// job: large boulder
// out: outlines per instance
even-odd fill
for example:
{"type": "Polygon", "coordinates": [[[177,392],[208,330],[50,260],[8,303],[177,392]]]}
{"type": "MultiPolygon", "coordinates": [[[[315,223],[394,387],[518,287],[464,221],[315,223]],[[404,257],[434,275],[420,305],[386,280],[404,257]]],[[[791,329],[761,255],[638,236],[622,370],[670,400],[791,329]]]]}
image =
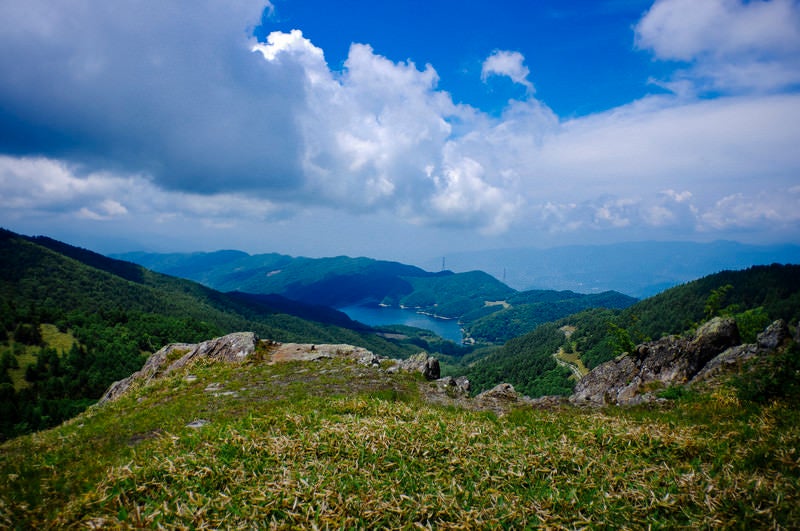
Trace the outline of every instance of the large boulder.
{"type": "Polygon", "coordinates": [[[731,318],[715,318],[699,327],[692,338],[671,336],[637,346],[633,353],[624,355],[597,367],[578,382],[569,401],[579,405],[631,405],[648,399],[647,390],[687,383],[711,360],[720,353],[740,343],[740,337],[735,321],[731,318]]]}
{"type": "Polygon", "coordinates": [[[511,384],[507,383],[501,383],[494,387],[475,396],[474,401],[474,406],[478,409],[494,411],[500,414],[517,405],[524,400],[524,397],[517,392],[511,384]]]}
{"type": "Polygon", "coordinates": [[[420,352],[417,354],[413,355],[407,359],[398,361],[398,368],[410,372],[419,372],[428,380],[436,380],[440,378],[440,365],[438,359],[430,356],[424,352],[420,352]]]}
{"type": "Polygon", "coordinates": [[[688,382],[692,385],[715,378],[721,374],[727,373],[742,366],[747,361],[779,348],[790,336],[790,332],[786,322],[780,319],[770,324],[764,331],[757,336],[757,342],[753,344],[746,344],[735,346],[724,351],[713,358],[688,382]]]}
{"type": "Polygon", "coordinates": [[[451,395],[461,397],[468,397],[471,390],[471,383],[467,378],[463,376],[456,378],[449,376],[437,379],[436,383],[439,388],[451,395]]]}
{"type": "Polygon", "coordinates": [[[314,361],[324,359],[344,358],[354,360],[366,366],[380,366],[380,358],[367,349],[346,344],[326,344],[286,343],[280,344],[274,343],[270,363],[277,363],[295,361],[314,361]]]}
{"type": "Polygon", "coordinates": [[[156,378],[167,375],[174,371],[184,367],[196,360],[202,358],[218,361],[231,362],[244,360],[255,351],[258,339],[253,332],[241,332],[227,335],[197,344],[174,343],[166,346],[150,356],[141,370],[122,380],[113,383],[101,398],[99,403],[115,400],[125,393],[135,384],[145,384],[156,378]]]}
{"type": "MultiPolygon", "coordinates": [[[[791,335],[787,324],[784,320],[780,319],[775,321],[770,325],[761,333],[757,337],[757,344],[760,349],[775,349],[782,345],[791,335]]],[[[800,332],[800,327],[797,328],[800,332]]]]}

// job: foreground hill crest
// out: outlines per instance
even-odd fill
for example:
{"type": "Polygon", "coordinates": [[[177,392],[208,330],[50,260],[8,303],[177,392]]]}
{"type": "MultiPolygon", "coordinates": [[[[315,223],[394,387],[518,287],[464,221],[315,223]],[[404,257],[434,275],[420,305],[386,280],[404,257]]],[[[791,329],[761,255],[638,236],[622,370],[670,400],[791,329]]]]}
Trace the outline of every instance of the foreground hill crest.
{"type": "Polygon", "coordinates": [[[378,356],[365,348],[343,344],[281,343],[269,340],[260,340],[254,332],[237,332],[196,344],[178,343],[169,344],[150,356],[142,368],[130,376],[111,385],[101,398],[99,403],[113,401],[125,394],[130,388],[146,385],[154,380],[168,376],[201,360],[212,362],[229,362],[260,361],[270,364],[297,361],[314,361],[322,359],[348,359],[366,366],[383,367],[390,373],[402,370],[421,373],[428,380],[438,379],[440,375],[439,361],[423,352],[417,354],[405,360],[391,359],[378,356]]]}

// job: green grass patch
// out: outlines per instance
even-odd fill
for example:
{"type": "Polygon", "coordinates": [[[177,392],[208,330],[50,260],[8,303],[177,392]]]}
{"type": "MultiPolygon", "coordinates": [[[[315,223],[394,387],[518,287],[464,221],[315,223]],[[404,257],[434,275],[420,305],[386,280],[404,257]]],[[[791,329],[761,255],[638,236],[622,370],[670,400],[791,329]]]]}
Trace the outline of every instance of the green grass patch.
{"type": "Polygon", "coordinates": [[[42,324],[40,327],[40,332],[44,343],[48,346],[55,349],[60,355],[68,352],[77,341],[71,334],[62,332],[53,324],[42,324]]]}
{"type": "Polygon", "coordinates": [[[94,408],[55,429],[15,439],[0,447],[0,527],[37,528],[61,527],[150,528],[413,528],[627,528],[790,527],[800,519],[800,463],[800,415],[795,403],[743,406],[732,389],[719,389],[710,394],[683,396],[664,408],[611,409],[603,411],[518,409],[503,416],[423,403],[417,386],[427,384],[410,374],[391,375],[339,359],[315,362],[276,364],[201,364],[136,390],[118,401],[94,408]],[[198,429],[186,426],[199,418],[208,422],[198,429]]]}

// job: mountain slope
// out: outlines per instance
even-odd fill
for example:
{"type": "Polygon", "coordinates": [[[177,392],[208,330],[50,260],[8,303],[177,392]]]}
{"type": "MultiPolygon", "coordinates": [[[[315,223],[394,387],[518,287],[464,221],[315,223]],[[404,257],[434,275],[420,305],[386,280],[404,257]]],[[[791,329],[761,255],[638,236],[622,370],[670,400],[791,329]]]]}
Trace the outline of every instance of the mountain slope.
{"type": "Polygon", "coordinates": [[[486,389],[503,381],[511,383],[525,393],[535,396],[547,394],[569,394],[574,384],[569,370],[559,366],[553,355],[560,349],[579,357],[587,367],[592,368],[625,352],[631,352],[636,344],[668,334],[682,334],[707,317],[720,314],[735,316],[744,340],[751,342],[755,340],[755,334],[777,318],[795,324],[800,320],[800,265],[755,266],[744,271],[727,271],[701,278],[639,302],[623,310],[591,309],[541,326],[532,332],[509,341],[501,348],[466,369],[466,374],[475,384],[475,390],[486,389]],[[708,307],[709,300],[718,299],[713,308],[708,307]]]}
{"type": "Polygon", "coordinates": [[[365,328],[339,313],[277,298],[253,299],[246,296],[226,295],[190,281],[170,277],[45,238],[28,238],[0,229],[0,357],[2,361],[0,401],[6,413],[0,421],[0,438],[16,433],[49,426],[73,415],[97,398],[110,382],[123,377],[142,366],[142,352],[151,352],[168,342],[189,341],[233,331],[253,330],[262,337],[283,341],[358,344],[379,353],[403,356],[413,353],[416,347],[391,342],[374,334],[360,332],[365,328]],[[42,324],[50,324],[66,340],[60,353],[41,336],[42,324]],[[351,329],[299,318],[288,313],[300,314],[319,320],[335,320],[351,329]]]}
{"type": "Polygon", "coordinates": [[[259,294],[279,294],[291,299],[336,307],[365,303],[412,307],[451,318],[460,317],[468,309],[474,309],[483,305],[484,301],[507,297],[515,291],[488,275],[478,271],[456,274],[446,271],[438,273],[428,272],[414,266],[365,258],[336,257],[315,259],[274,254],[250,255],[233,251],[220,251],[212,253],[170,254],[129,253],[114,256],[135,262],[158,271],[198,281],[221,291],[238,291],[259,294]]]}
{"type": "Polygon", "coordinates": [[[634,298],[613,292],[586,295],[570,292],[545,291],[517,292],[485,272],[471,271],[456,274],[449,271],[433,273],[408,265],[365,258],[336,257],[315,259],[290,257],[276,254],[252,255],[234,251],[219,251],[214,253],[169,254],[130,253],[119,256],[166,273],[194,279],[217,289],[263,294],[276,293],[291,299],[336,307],[358,304],[380,304],[410,308],[439,317],[459,320],[469,337],[478,342],[498,343],[528,332],[543,322],[563,317],[585,308],[604,306],[612,308],[623,308],[635,302],[634,298]]]}
{"type": "Polygon", "coordinates": [[[504,308],[484,315],[478,314],[468,315],[461,319],[465,322],[465,331],[468,336],[479,342],[504,342],[527,333],[544,323],[554,321],[589,308],[625,309],[638,300],[614,291],[595,294],[580,294],[568,291],[532,290],[518,293],[508,298],[504,308]]]}
{"type": "Polygon", "coordinates": [[[562,528],[591,527],[614,528],[789,528],[800,519],[800,467],[791,449],[800,446],[800,414],[796,396],[781,395],[766,406],[740,398],[736,387],[727,385],[709,394],[689,395],[661,408],[596,410],[516,408],[502,416],[432,403],[427,397],[432,385],[406,373],[394,374],[337,358],[278,364],[259,357],[234,363],[196,363],[135,389],[52,430],[6,442],[0,448],[0,527],[35,529],[56,528],[388,528],[562,528]]]}

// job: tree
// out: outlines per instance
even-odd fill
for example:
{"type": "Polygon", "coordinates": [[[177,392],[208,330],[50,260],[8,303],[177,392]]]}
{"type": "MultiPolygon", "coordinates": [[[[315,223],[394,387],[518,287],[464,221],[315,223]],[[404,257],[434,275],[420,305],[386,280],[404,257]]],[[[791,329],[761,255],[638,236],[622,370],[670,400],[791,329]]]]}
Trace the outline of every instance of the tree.
{"type": "Polygon", "coordinates": [[[733,285],[727,284],[712,290],[705,304],[704,311],[705,317],[707,320],[719,315],[721,315],[723,301],[724,301],[729,291],[733,290],[733,285]]]}
{"type": "Polygon", "coordinates": [[[38,324],[24,323],[20,323],[16,328],[14,334],[14,340],[17,342],[28,345],[40,345],[43,343],[38,324]]]}

